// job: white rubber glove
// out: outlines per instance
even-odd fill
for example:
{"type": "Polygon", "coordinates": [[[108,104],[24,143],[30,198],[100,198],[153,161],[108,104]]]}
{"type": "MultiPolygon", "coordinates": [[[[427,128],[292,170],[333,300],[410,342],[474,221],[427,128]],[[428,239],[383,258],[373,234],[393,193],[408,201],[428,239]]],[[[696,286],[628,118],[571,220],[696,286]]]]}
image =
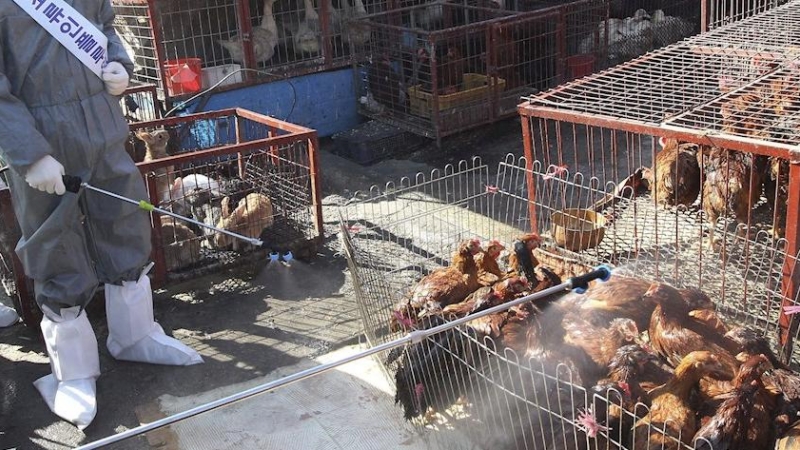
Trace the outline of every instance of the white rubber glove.
{"type": "Polygon", "coordinates": [[[113,61],[107,64],[102,70],[101,74],[102,78],[105,83],[106,91],[110,94],[116,96],[122,95],[127,88],[129,83],[129,76],[123,65],[117,62],[113,61]]]}
{"type": "Polygon", "coordinates": [[[64,166],[51,156],[49,155],[43,157],[33,164],[26,173],[25,180],[32,188],[52,194],[63,195],[66,190],[62,178],[65,173],[64,166]]]}

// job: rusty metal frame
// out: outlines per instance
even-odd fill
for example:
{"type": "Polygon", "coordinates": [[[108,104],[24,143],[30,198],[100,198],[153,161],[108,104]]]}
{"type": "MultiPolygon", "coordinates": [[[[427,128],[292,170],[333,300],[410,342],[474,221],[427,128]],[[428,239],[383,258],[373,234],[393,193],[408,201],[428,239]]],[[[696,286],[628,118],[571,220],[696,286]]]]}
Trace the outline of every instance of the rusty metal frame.
{"type": "MultiPolygon", "coordinates": [[[[310,60],[303,60],[270,67],[261,68],[256,64],[252,42],[252,30],[250,4],[245,0],[234,0],[236,4],[236,15],[243,46],[245,60],[243,66],[242,82],[229,84],[215,89],[216,93],[224,92],[295,77],[328,71],[333,69],[350,67],[354,62],[354,57],[349,53],[334,57],[331,32],[328,19],[329,13],[326,2],[322,2],[318,11],[321,29],[320,38],[323,44],[320,54],[322,65],[310,60]]],[[[166,70],[164,66],[165,57],[160,23],[155,2],[163,0],[113,0],[113,4],[147,6],[147,20],[153,37],[155,57],[157,65],[155,69],[159,76],[158,87],[160,98],[166,102],[168,108],[197,94],[193,93],[176,95],[169,95],[166,84],[166,70]]]]}
{"type": "MultiPolygon", "coordinates": [[[[266,125],[272,130],[269,137],[241,143],[241,134],[237,133],[237,143],[191,153],[171,156],[159,161],[136,163],[143,175],[156,169],[204,157],[226,155],[246,152],[253,149],[276,148],[283,145],[306,141],[308,146],[309,172],[311,187],[311,208],[313,216],[313,227],[316,234],[313,239],[316,245],[320,245],[324,237],[321,196],[321,184],[318,154],[319,144],[317,131],[240,108],[232,108],[215,111],[129,124],[129,131],[190,123],[198,120],[235,117],[238,124],[241,119],[246,119],[266,125]],[[287,133],[279,136],[275,135],[277,130],[287,133]]],[[[32,280],[26,277],[20,262],[14,256],[14,270],[18,298],[14,300],[27,326],[35,326],[41,318],[38,307],[35,302],[32,280]]],[[[161,242],[161,220],[159,214],[151,213],[152,226],[151,235],[154,262],[153,283],[154,287],[164,286],[167,282],[166,270],[161,242]]],[[[0,193],[0,209],[3,213],[0,219],[0,225],[9,226],[16,220],[11,205],[9,189],[2,189],[0,193]]],[[[154,179],[146,176],[145,181],[151,201],[157,202],[158,190],[154,179]]],[[[264,259],[262,253],[257,252],[256,258],[264,259]]]]}
{"type": "MultiPolygon", "coordinates": [[[[762,22],[771,16],[780,21],[783,6],[714,30],[708,33],[648,54],[635,60],[556,88],[528,99],[517,107],[522,120],[525,156],[530,162],[534,158],[529,126],[532,117],[640,134],[658,136],[789,160],[790,164],[785,236],[787,255],[797,255],[800,247],[800,145],[751,138],[725,133],[719,130],[698,129],[687,126],[676,125],[676,121],[701,107],[715,104],[741,91],[742,87],[732,92],[702,95],[691,97],[693,103],[684,105],[680,112],[660,110],[661,121],[642,120],[644,116],[655,117],[660,114],[652,110],[647,114],[631,113],[620,107],[616,116],[594,111],[590,104],[571,105],[569,100],[603,95],[602,87],[634,70],[667,61],[670,55],[691,54],[713,56],[718,55],[748,58],[755,56],[769,57],[780,66],[796,62],[798,47],[773,45],[750,49],[745,44],[723,48],[724,36],[745,30],[749,33],[769,34],[772,30],[757,28],[746,28],[749,24],[762,22]]],[[[794,337],[800,327],[800,321],[794,317],[787,317],[782,310],[779,319],[779,338],[783,361],[788,361],[792,351],[794,337]]],[[[785,305],[797,297],[800,287],[800,277],[793,258],[787,258],[783,273],[782,290],[785,305]]],[[[746,88],[754,85],[782,68],[778,67],[742,84],[746,88]]],[[[528,183],[529,198],[535,198],[534,186],[528,183]]],[[[800,1],[795,0],[788,2],[786,8],[800,6],[800,1]]],[[[703,11],[708,21],[707,1],[703,1],[703,11]]],[[[685,61],[677,61],[674,65],[687,64],[686,70],[691,69],[685,61]]],[[[680,71],[673,70],[674,76],[678,76],[680,71]]],[[[748,44],[758,47],[759,42],[748,44]]]]}
{"type": "MultiPolygon", "coordinates": [[[[225,109],[130,124],[130,132],[140,129],[151,129],[191,123],[202,120],[234,117],[236,126],[236,143],[216,147],[209,149],[174,155],[154,161],[136,163],[142,174],[162,168],[208,157],[236,154],[240,155],[240,171],[244,170],[241,165],[241,155],[247,151],[269,148],[272,152],[280,146],[301,142],[306,142],[308,146],[309,172],[311,187],[311,208],[313,216],[313,225],[316,235],[313,239],[318,246],[324,237],[321,197],[321,187],[318,156],[319,145],[317,132],[311,129],[241,108],[230,108],[225,109]],[[243,118],[267,126],[270,131],[269,137],[242,142],[241,127],[240,122],[243,118]],[[276,135],[277,130],[286,134],[276,135]]],[[[154,286],[164,285],[167,280],[163,254],[160,243],[161,217],[156,213],[152,213],[151,218],[153,225],[152,235],[155,267],[154,272],[154,286]]],[[[159,200],[155,178],[145,178],[151,203],[157,204],[159,200]]]]}

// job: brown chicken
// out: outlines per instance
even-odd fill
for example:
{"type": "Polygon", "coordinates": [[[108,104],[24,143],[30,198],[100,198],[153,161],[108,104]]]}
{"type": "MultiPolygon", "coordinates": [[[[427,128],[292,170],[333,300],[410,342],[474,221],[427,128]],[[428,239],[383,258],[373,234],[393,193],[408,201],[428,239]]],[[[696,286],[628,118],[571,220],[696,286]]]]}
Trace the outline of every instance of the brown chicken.
{"type": "Polygon", "coordinates": [[[776,450],[800,450],[800,421],[796,421],[788,430],[781,434],[777,433],[778,438],[774,448],[776,450]]]}
{"type": "Polygon", "coordinates": [[[416,319],[422,310],[426,310],[427,314],[438,312],[444,307],[461,301],[480,287],[477,275],[478,270],[473,256],[481,251],[480,241],[476,239],[462,241],[455,251],[450,266],[437,269],[420,279],[410,292],[408,298],[395,308],[390,317],[390,328],[394,331],[413,328],[416,319]]]}
{"type": "MultiPolygon", "coordinates": [[[[461,51],[456,43],[444,43],[441,45],[437,46],[436,65],[436,93],[443,95],[449,95],[457,92],[462,88],[463,82],[463,76],[466,71],[466,61],[461,51]]],[[[432,79],[432,69],[431,71],[432,60],[430,52],[427,48],[421,48],[417,50],[418,66],[418,77],[421,83],[422,89],[428,92],[433,92],[432,79]]]]}
{"type": "Polygon", "coordinates": [[[710,350],[720,358],[720,362],[728,368],[729,375],[726,379],[731,379],[739,365],[734,356],[738,351],[738,345],[718,332],[706,323],[691,317],[689,307],[682,299],[678,290],[666,284],[660,283],[653,283],[643,297],[655,302],[656,306],[653,312],[649,327],[650,346],[654,352],[664,359],[675,368],[685,356],[694,351],[703,349],[710,350]]]}
{"type": "Polygon", "coordinates": [[[564,342],[582,349],[591,359],[597,365],[597,369],[603,373],[607,371],[609,365],[620,347],[635,343],[639,335],[639,331],[634,321],[626,318],[613,319],[607,328],[597,327],[585,320],[572,316],[574,320],[565,320],[563,324],[566,333],[564,342]]]}
{"type": "Polygon", "coordinates": [[[659,142],[663,148],[656,156],[654,167],[645,171],[643,176],[650,186],[651,193],[659,204],[670,206],[690,206],[698,197],[702,184],[701,173],[697,158],[699,145],[690,143],[680,143],[675,139],[667,139],[661,138],[659,142]]]}
{"type": "Polygon", "coordinates": [[[724,374],[727,367],[710,351],[694,351],[685,356],[678,365],[672,378],[665,384],[649,392],[651,403],[650,412],[635,423],[633,449],[645,449],[678,450],[682,448],[681,444],[689,445],[698,428],[695,413],[689,397],[701,378],[708,375],[724,374]]]}
{"type": "Polygon", "coordinates": [[[710,223],[708,238],[708,247],[714,250],[718,244],[714,237],[717,222],[720,217],[728,213],[733,214],[740,226],[737,231],[738,236],[745,236],[749,213],[759,199],[765,162],[762,158],[740,152],[715,148],[697,154],[705,177],[702,192],[702,208],[710,223]]]}
{"type": "Polygon", "coordinates": [[[478,270],[478,281],[483,286],[490,286],[503,278],[504,274],[499,266],[498,259],[501,253],[505,248],[502,243],[495,239],[490,240],[486,249],[475,255],[475,259],[478,270]]]}
{"type": "MultiPolygon", "coordinates": [[[[575,313],[585,316],[596,325],[606,326],[615,318],[619,317],[632,319],[640,330],[648,329],[653,311],[656,305],[655,301],[644,295],[652,285],[652,281],[615,274],[606,282],[590,287],[584,295],[576,295],[575,313]]],[[[701,309],[713,309],[715,304],[701,291],[694,288],[679,289],[679,297],[690,310],[701,309]]]]}
{"type": "Polygon", "coordinates": [[[783,435],[800,414],[800,375],[781,362],[772,351],[769,341],[763,336],[751,329],[743,327],[735,327],[725,335],[741,346],[741,353],[737,356],[737,360],[761,354],[765,355],[772,366],[762,377],[767,389],[778,394],[776,412],[774,423],[778,435],[783,435]]]}
{"type": "Polygon", "coordinates": [[[774,157],[769,157],[767,174],[764,178],[765,193],[768,203],[772,206],[774,213],[772,235],[776,238],[782,238],[785,234],[786,219],[788,196],[789,174],[789,163],[787,160],[774,157]]]}
{"type": "Polygon", "coordinates": [[[533,270],[539,263],[533,255],[533,251],[541,245],[542,239],[537,233],[530,233],[519,237],[513,241],[513,250],[509,257],[507,266],[508,276],[525,276],[530,280],[533,276],[533,270]]]}
{"type": "MultiPolygon", "coordinates": [[[[713,249],[719,244],[713,238],[718,218],[726,214],[733,214],[739,225],[737,232],[739,236],[745,236],[749,213],[759,200],[768,162],[766,157],[735,151],[716,148],[704,148],[698,155],[698,161],[705,178],[702,191],[702,207],[710,223],[708,246],[713,249]]],[[[765,116],[762,96],[757,93],[747,93],[730,98],[720,108],[723,132],[762,139],[768,137],[767,129],[770,125],[765,116]]]]}
{"type": "Polygon", "coordinates": [[[509,301],[517,297],[527,289],[527,283],[522,279],[518,277],[513,277],[496,283],[492,286],[488,286],[482,287],[472,293],[463,301],[455,304],[447,305],[441,312],[445,318],[461,317],[487,309],[509,301]]]}
{"type": "Polygon", "coordinates": [[[719,407],[715,415],[694,435],[694,449],[699,450],[732,449],[765,449],[769,447],[772,437],[771,419],[775,404],[774,397],[766,390],[761,376],[770,365],[765,355],[756,355],[748,358],[741,367],[733,383],[734,388],[730,396],[719,407]]]}
{"type": "MultiPolygon", "coordinates": [[[[608,367],[609,371],[608,378],[599,381],[589,392],[593,399],[593,406],[592,410],[597,416],[596,422],[604,425],[606,434],[610,440],[621,444],[626,448],[630,448],[631,431],[634,423],[634,417],[641,417],[645,415],[650,404],[650,397],[640,384],[640,376],[653,356],[646,352],[639,345],[625,345],[617,350],[608,367]]],[[[595,436],[597,449],[602,450],[614,448],[619,448],[601,434],[595,436]]]]}

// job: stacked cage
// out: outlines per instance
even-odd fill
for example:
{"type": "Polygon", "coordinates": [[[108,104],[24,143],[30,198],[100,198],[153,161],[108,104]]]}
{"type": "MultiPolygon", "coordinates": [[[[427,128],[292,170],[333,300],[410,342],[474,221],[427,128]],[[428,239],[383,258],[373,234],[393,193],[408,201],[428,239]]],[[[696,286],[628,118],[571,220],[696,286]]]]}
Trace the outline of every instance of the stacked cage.
{"type": "Polygon", "coordinates": [[[588,65],[588,61],[593,61],[593,66],[587,68],[598,70],[631,60],[648,52],[676,42],[701,32],[701,2],[686,0],[681,1],[651,0],[642,2],[607,1],[608,15],[606,19],[596,23],[593,27],[580,29],[581,40],[570,44],[576,46],[575,53],[582,56],[576,62],[588,65]]]}
{"type": "Polygon", "coordinates": [[[707,0],[702,2],[704,19],[703,24],[707,27],[702,30],[705,31],[712,29],[765,12],[773,8],[787,3],[787,0],[754,0],[750,1],[720,0],[707,0]]]}
{"type": "Polygon", "coordinates": [[[349,54],[370,40],[370,32],[353,23],[354,19],[385,8],[382,2],[365,2],[361,0],[321,1],[316,4],[311,0],[177,0],[114,0],[113,5],[116,13],[115,28],[135,63],[134,80],[157,85],[163,97],[182,97],[206,88],[232,86],[262,82],[350,65],[349,54]]]}
{"type": "MultiPolygon", "coordinates": [[[[717,315],[726,327],[746,326],[776,345],[782,307],[797,302],[784,291],[786,277],[796,277],[796,255],[786,253],[786,241],[740,239],[724,260],[704,251],[693,238],[676,232],[676,215],[656,209],[636,185],[625,186],[510,156],[492,168],[477,159],[373,190],[343,209],[343,243],[368,339],[373,346],[392,341],[407,331],[401,315],[411,293],[421,278],[455,262],[457,247],[462,240],[478,238],[486,245],[494,238],[507,244],[537,230],[543,242],[533,253],[539,264],[563,280],[584,273],[601,262],[616,267],[612,280],[627,276],[649,281],[663,281],[682,288],[699,288],[715,301],[717,315]]],[[[432,448],[523,448],[546,449],[645,448],[637,434],[647,436],[653,446],[661,439],[667,448],[692,448],[692,438],[657,422],[631,433],[632,425],[650,413],[643,404],[632,410],[623,388],[605,389],[602,381],[587,373],[566,337],[575,336],[561,328],[570,314],[591,318],[582,295],[571,294],[532,300],[528,317],[515,307],[427,337],[386,355],[384,363],[396,386],[397,411],[423,428],[432,448]],[[615,407],[626,408],[620,420],[630,428],[614,427],[608,418],[615,407]],[[510,327],[515,318],[524,317],[524,332],[510,327]]],[[[450,304],[441,315],[418,316],[410,328],[427,328],[464,315],[459,303],[450,304]]]]}
{"type": "MultiPolygon", "coordinates": [[[[790,313],[797,302],[798,198],[798,167],[793,156],[797,143],[798,67],[793,50],[797,36],[794,30],[800,3],[791,3],[665,48],[625,64],[538,95],[520,106],[527,159],[502,162],[495,175],[483,164],[464,165],[372,193],[345,216],[369,218],[346,222],[346,247],[369,338],[377,343],[393,338],[403,327],[426,328],[448,318],[440,314],[409,315],[409,294],[423,276],[456,261],[455,243],[470,238],[511,240],[526,231],[537,231],[544,240],[533,256],[563,279],[603,262],[617,267],[617,275],[703,290],[714,302],[713,322],[704,322],[725,331],[743,325],[769,344],[761,350],[790,362],[796,355],[797,322],[790,313]]],[[[695,438],[699,425],[682,428],[673,423],[647,424],[654,417],[648,408],[626,405],[626,388],[599,389],[566,351],[565,342],[547,340],[556,347],[543,345],[544,339],[565,334],[551,325],[560,321],[553,304],[588,313],[599,299],[570,296],[543,304],[524,335],[525,346],[495,323],[476,320],[389,355],[388,367],[397,385],[397,399],[406,414],[449,440],[448,428],[480,448],[699,448],[708,434],[695,438]],[[615,428],[607,420],[612,412],[626,411],[615,428]]],[[[766,423],[737,425],[766,439],[754,448],[770,448],[786,429],[766,423]]],[[[652,339],[654,327],[649,317],[643,325],[652,339]]],[[[510,310],[498,323],[509,323],[514,313],[510,310]]],[[[703,417],[720,414],[716,408],[703,417]]]]}
{"type": "Polygon", "coordinates": [[[366,61],[358,66],[361,112],[378,120],[384,121],[418,134],[439,139],[445,136],[513,115],[520,96],[556,85],[565,79],[567,19],[598,23],[607,11],[601,1],[582,1],[565,6],[524,13],[500,9],[495,3],[485,2],[478,5],[434,2],[371,15],[358,22],[372,31],[372,37],[356,60],[366,61]]]}
{"type": "MultiPolygon", "coordinates": [[[[800,3],[795,1],[719,28],[649,54],[641,58],[533,98],[521,107],[527,155],[548,164],[581,172],[600,180],[645,185],[651,192],[650,206],[670,218],[669,231],[676,236],[675,241],[694,245],[702,238],[704,251],[695,254],[697,262],[744,257],[753,247],[786,238],[787,252],[794,255],[798,244],[797,212],[800,199],[793,192],[799,179],[793,154],[798,143],[797,116],[800,106],[800,72],[795,50],[799,37],[794,26],[800,15],[800,3]]],[[[781,316],[781,343],[789,348],[796,324],[781,316]]],[[[782,285],[791,298],[796,286],[795,279],[786,278],[782,285]]]]}
{"type": "Polygon", "coordinates": [[[319,176],[316,159],[317,137],[315,131],[241,109],[232,109],[132,124],[128,149],[145,175],[151,203],[185,217],[262,242],[259,249],[247,241],[166,216],[152,214],[156,282],[193,277],[253,258],[264,258],[264,252],[292,253],[295,257],[307,259],[314,256],[322,234],[321,205],[319,195],[319,176]]]}
{"type": "Polygon", "coordinates": [[[607,0],[581,0],[570,2],[510,2],[501,9],[496,2],[434,2],[370,15],[358,21],[372,31],[372,40],[362,47],[363,53],[355,55],[359,72],[361,113],[418,134],[437,139],[512,115],[520,97],[631,59],[697,33],[700,29],[701,9],[698,2],[648,2],[649,10],[628,8],[607,0]]]}

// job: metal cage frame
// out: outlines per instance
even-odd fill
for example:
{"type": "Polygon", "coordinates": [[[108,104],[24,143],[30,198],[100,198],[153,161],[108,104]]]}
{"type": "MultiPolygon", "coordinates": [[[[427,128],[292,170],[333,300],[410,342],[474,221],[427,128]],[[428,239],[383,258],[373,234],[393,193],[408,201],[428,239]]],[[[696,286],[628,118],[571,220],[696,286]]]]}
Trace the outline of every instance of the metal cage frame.
{"type": "MultiPolygon", "coordinates": [[[[798,62],[794,44],[800,37],[791,27],[800,12],[800,2],[790,1],[783,5],[715,29],[610,69],[529,98],[518,107],[521,115],[526,156],[535,159],[537,152],[532,129],[536,120],[567,124],[588,129],[601,129],[633,136],[659,136],[697,144],[777,158],[787,163],[786,226],[787,253],[795,255],[800,246],[800,228],[798,222],[800,207],[800,169],[796,155],[800,137],[794,133],[782,131],[782,121],[796,116],[798,62]],[[770,130],[769,133],[754,134],[754,130],[770,130]],[[736,105],[746,101],[746,108],[736,105]],[[729,108],[728,116],[722,108],[729,108]]],[[[781,316],[783,358],[788,358],[798,321],[781,316]]],[[[787,267],[782,286],[792,298],[800,286],[800,279],[793,267],[787,267]]]]}
{"type": "MultiPolygon", "coordinates": [[[[610,263],[623,272],[684,287],[699,287],[715,299],[718,312],[727,320],[757,329],[776,345],[783,305],[797,303],[797,296],[787,297],[780,285],[787,269],[797,272],[797,254],[786,253],[786,241],[740,240],[726,262],[712,258],[698,260],[687,248],[688,242],[675,242],[670,233],[677,215],[658,211],[652,201],[631,197],[630,188],[620,191],[617,184],[573,173],[553,171],[557,168],[510,155],[496,165],[496,171],[477,158],[358,194],[351,203],[341,207],[343,245],[369,344],[380,345],[400,336],[389,327],[393,309],[419,277],[446,264],[457,241],[468,238],[508,240],[524,232],[537,231],[544,237],[540,264],[557,264],[562,277],[580,274],[599,263],[610,263]],[[568,207],[602,210],[610,222],[600,246],[576,253],[555,245],[551,231],[551,213],[568,207]]],[[[413,420],[430,440],[446,448],[524,448],[569,449],[596,448],[594,440],[586,435],[578,417],[589,407],[606,407],[620,401],[611,394],[599,397],[577,381],[576,374],[565,364],[518,353],[487,337],[478,337],[466,326],[460,326],[447,337],[429,337],[415,345],[437,351],[449,370],[443,373],[428,365],[429,372],[413,372],[414,379],[424,381],[427,390],[438,389],[451,401],[433,415],[421,414],[413,420]]],[[[618,445],[619,438],[601,431],[600,436],[618,445]]],[[[383,363],[389,372],[396,370],[402,362],[383,363]]]]}

